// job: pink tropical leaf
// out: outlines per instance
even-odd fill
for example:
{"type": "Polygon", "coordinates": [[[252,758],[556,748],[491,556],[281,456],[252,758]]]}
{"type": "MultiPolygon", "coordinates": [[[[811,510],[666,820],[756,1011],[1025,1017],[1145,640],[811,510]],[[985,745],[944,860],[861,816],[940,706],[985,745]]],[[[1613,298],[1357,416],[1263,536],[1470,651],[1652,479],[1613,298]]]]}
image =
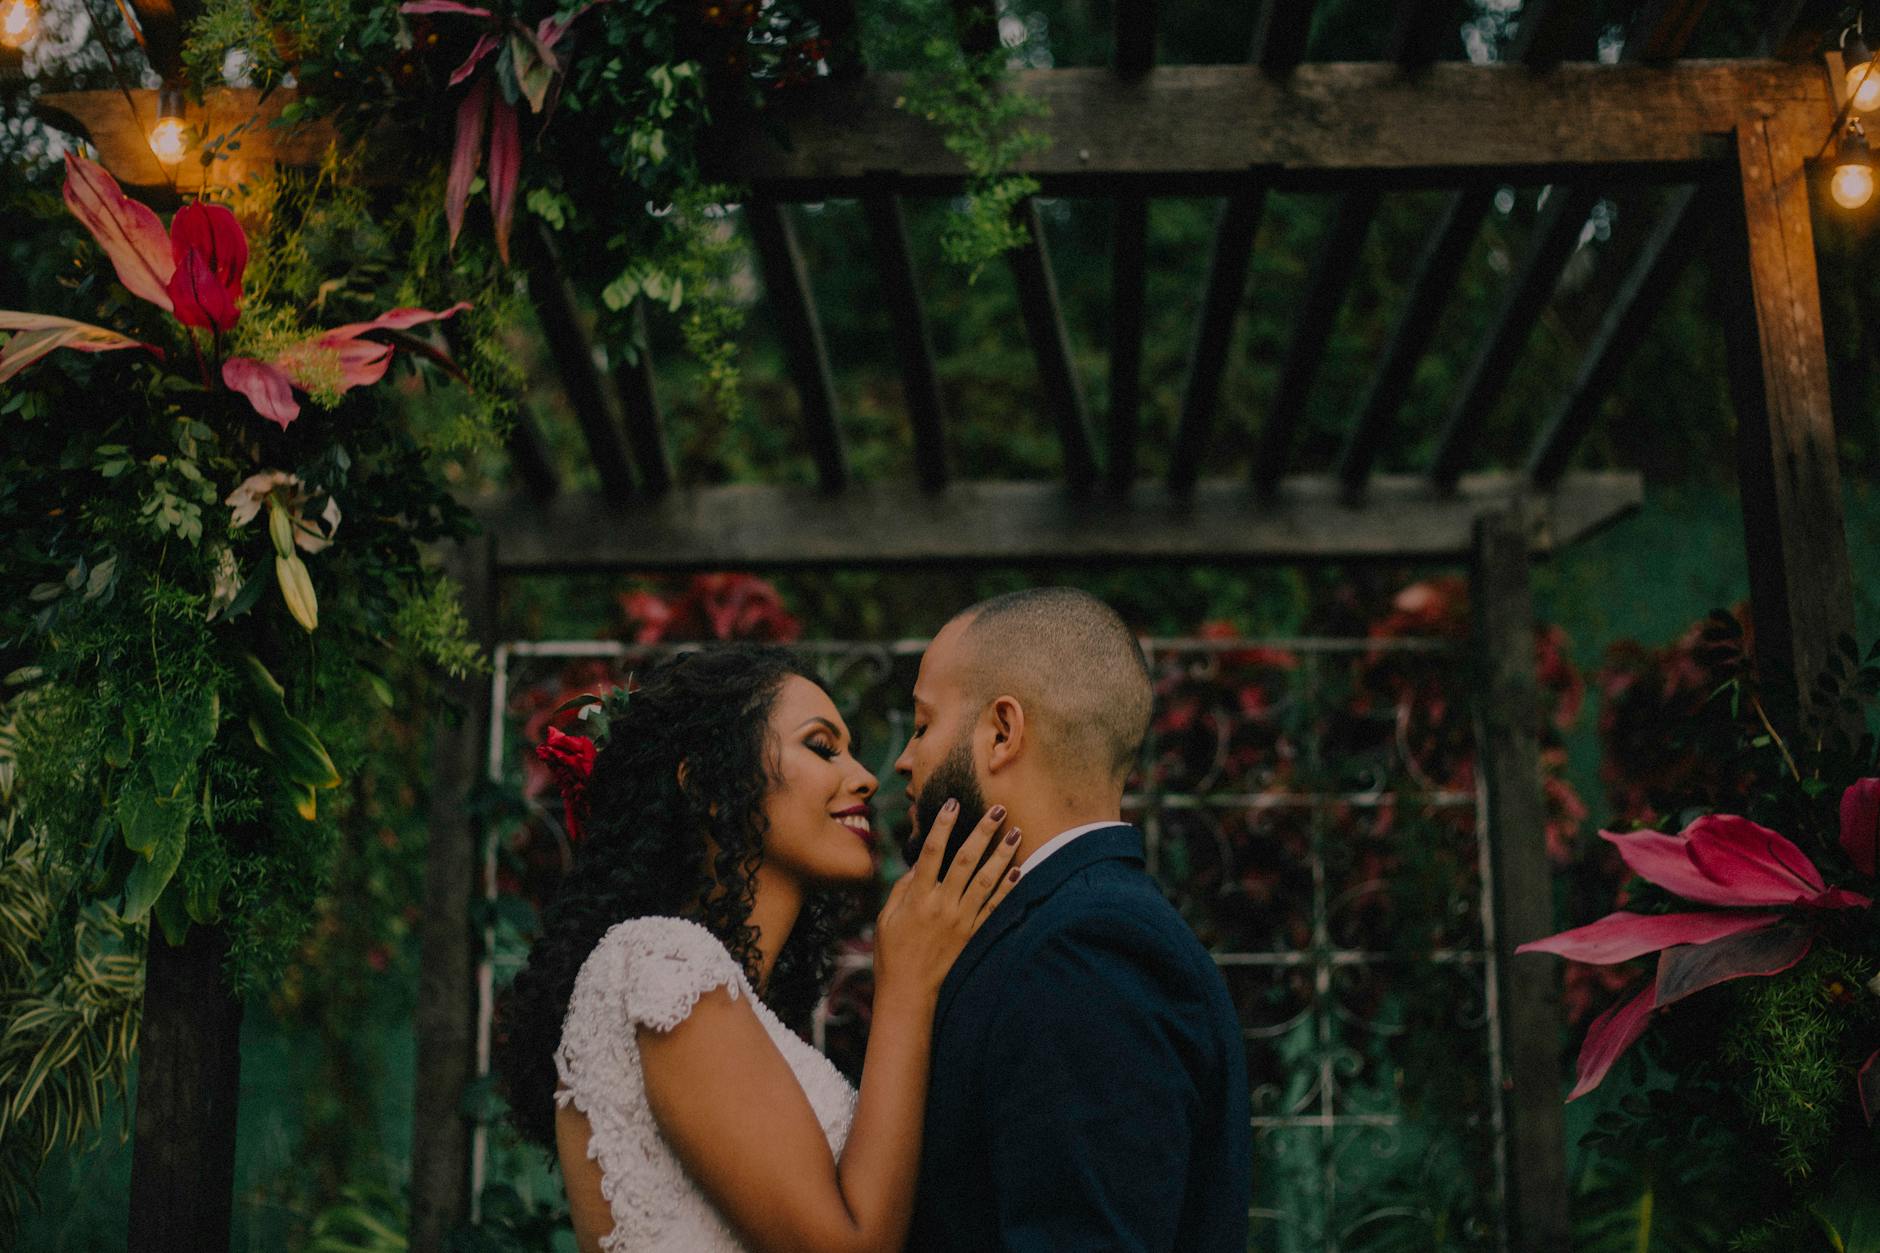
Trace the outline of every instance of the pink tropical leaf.
{"type": "Polygon", "coordinates": [[[1776,924],[1784,917],[1778,913],[1744,913],[1702,912],[1655,915],[1618,911],[1593,923],[1519,946],[1516,951],[1552,953],[1574,960],[1601,965],[1615,964],[1676,945],[1704,945],[1716,940],[1776,924]]]}
{"type": "Polygon", "coordinates": [[[553,49],[573,23],[591,9],[608,0],[591,0],[564,17],[548,17],[541,20],[538,24],[535,37],[537,43],[545,49],[553,49]]]}
{"type": "Polygon", "coordinates": [[[344,324],[321,333],[318,338],[321,343],[330,345],[345,340],[353,339],[371,330],[407,330],[417,325],[449,318],[471,306],[469,301],[460,301],[442,311],[432,311],[415,307],[401,307],[390,310],[369,321],[344,324]]]}
{"type": "Polygon", "coordinates": [[[185,325],[220,332],[230,330],[239,319],[239,311],[202,252],[192,246],[182,257],[168,285],[174,316],[185,325]]]}
{"type": "Polygon", "coordinates": [[[245,357],[231,357],[222,364],[222,379],[228,387],[246,396],[260,415],[276,423],[284,430],[298,417],[299,406],[293,395],[291,382],[287,374],[275,365],[245,357]]]}
{"type": "Polygon", "coordinates": [[[399,7],[401,12],[415,15],[445,13],[451,13],[493,19],[495,14],[489,9],[460,3],[455,0],[408,0],[399,7]]]}
{"type": "Polygon", "coordinates": [[[518,118],[515,108],[498,93],[492,100],[489,183],[494,217],[494,236],[499,254],[506,266],[510,262],[509,245],[521,155],[518,118]]]}
{"type": "Polygon", "coordinates": [[[1809,952],[1814,937],[1806,927],[1781,925],[1729,937],[1706,944],[1680,946],[1665,950],[1659,961],[1654,1007],[1662,1009],[1708,987],[1738,978],[1775,975],[1794,966],[1809,952]]]}
{"type": "Polygon", "coordinates": [[[68,152],[63,197],[65,204],[97,241],[111,261],[121,284],[131,293],[167,311],[173,307],[166,287],[175,268],[169,238],[154,211],[125,195],[113,177],[98,164],[68,152]]]}
{"type": "Polygon", "coordinates": [[[1649,1024],[1655,987],[1649,986],[1630,1000],[1609,1009],[1591,1024],[1578,1059],[1578,1081],[1567,1099],[1573,1100],[1596,1088],[1616,1061],[1643,1033],[1649,1024]]]}
{"type": "Polygon", "coordinates": [[[84,352],[100,352],[142,347],[161,358],[163,353],[155,347],[103,327],[49,315],[0,310],[0,331],[11,334],[0,347],[0,382],[5,382],[32,363],[63,347],[84,352]]]}
{"type": "Polygon", "coordinates": [[[1863,909],[1872,907],[1874,902],[1871,897],[1843,888],[1836,887],[1828,889],[1800,902],[1805,907],[1820,909],[1863,909]]]}
{"type": "Polygon", "coordinates": [[[1880,830],[1880,777],[1858,780],[1844,792],[1840,805],[1840,845],[1861,873],[1870,876],[1876,875],[1877,834],[1880,830]]]}
{"type": "Polygon", "coordinates": [[[1870,1126],[1880,1114],[1880,1067],[1875,1064],[1880,1061],[1880,1051],[1876,1051],[1863,1064],[1857,1073],[1857,1084],[1862,1110],[1867,1122],[1870,1126]]]}
{"type": "Polygon", "coordinates": [[[243,277],[249,256],[249,249],[245,234],[232,212],[224,206],[197,201],[185,206],[174,215],[169,229],[172,259],[180,267],[187,251],[193,248],[203,255],[218,281],[228,293],[231,302],[238,304],[241,298],[243,277]]]}
{"type": "Polygon", "coordinates": [[[395,348],[392,344],[359,338],[371,331],[401,332],[417,325],[450,317],[469,307],[469,302],[461,301],[446,309],[438,312],[412,307],[394,309],[370,321],[345,324],[322,333],[283,353],[273,362],[293,382],[304,387],[299,370],[311,350],[335,354],[340,368],[340,392],[379,382],[387,370],[395,348]]]}
{"type": "Polygon", "coordinates": [[[1826,889],[1818,869],[1792,841],[1774,831],[1739,816],[1722,814],[1699,817],[1684,832],[1691,862],[1705,875],[1732,893],[1736,904],[1767,905],[1798,903],[1826,889]]]}
{"type": "Polygon", "coordinates": [[[450,86],[457,85],[467,78],[486,57],[498,47],[501,37],[495,32],[484,32],[470,53],[451,75],[448,81],[450,86]]]}
{"type": "Polygon", "coordinates": [[[1743,904],[1735,896],[1701,873],[1690,859],[1687,842],[1681,837],[1650,831],[1620,833],[1601,831],[1600,836],[1615,845],[1626,865],[1636,874],[1654,884],[1689,900],[1701,903],[1724,905],[1743,904]]]}
{"type": "Polygon", "coordinates": [[[449,244],[453,248],[461,229],[470,191],[480,160],[490,86],[488,77],[477,79],[466,94],[458,109],[454,150],[446,187],[446,212],[449,229],[449,244]]]}

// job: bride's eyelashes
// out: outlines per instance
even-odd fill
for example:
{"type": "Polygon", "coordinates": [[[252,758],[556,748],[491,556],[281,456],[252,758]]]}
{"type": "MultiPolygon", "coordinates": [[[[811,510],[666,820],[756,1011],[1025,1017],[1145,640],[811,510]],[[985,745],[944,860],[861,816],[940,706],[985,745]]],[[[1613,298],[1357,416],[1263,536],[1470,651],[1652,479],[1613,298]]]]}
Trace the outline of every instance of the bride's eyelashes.
{"type": "Polygon", "coordinates": [[[805,743],[810,750],[826,760],[832,761],[839,755],[838,748],[824,736],[811,736],[805,743]]]}

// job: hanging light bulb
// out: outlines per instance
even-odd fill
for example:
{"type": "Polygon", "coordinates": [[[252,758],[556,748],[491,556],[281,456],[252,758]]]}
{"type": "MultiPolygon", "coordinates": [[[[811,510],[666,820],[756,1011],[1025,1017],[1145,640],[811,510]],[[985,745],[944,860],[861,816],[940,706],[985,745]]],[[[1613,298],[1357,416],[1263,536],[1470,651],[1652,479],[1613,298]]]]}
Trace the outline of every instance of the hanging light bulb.
{"type": "Polygon", "coordinates": [[[38,5],[35,0],[0,0],[0,43],[11,48],[21,48],[37,34],[39,22],[38,5]]]}
{"type": "Polygon", "coordinates": [[[1853,210],[1862,208],[1872,200],[1875,192],[1874,160],[1859,119],[1850,119],[1840,141],[1836,165],[1830,190],[1836,202],[1846,209],[1853,210]]]}
{"type": "Polygon", "coordinates": [[[1857,25],[1844,32],[1842,50],[1846,90],[1853,111],[1864,113],[1880,108],[1880,65],[1876,65],[1874,55],[1865,42],[1857,25]]]}
{"type": "Polygon", "coordinates": [[[159,160],[167,165],[180,162],[194,144],[194,134],[185,119],[182,93],[179,88],[167,84],[159,89],[158,119],[149,134],[150,147],[159,160]]]}

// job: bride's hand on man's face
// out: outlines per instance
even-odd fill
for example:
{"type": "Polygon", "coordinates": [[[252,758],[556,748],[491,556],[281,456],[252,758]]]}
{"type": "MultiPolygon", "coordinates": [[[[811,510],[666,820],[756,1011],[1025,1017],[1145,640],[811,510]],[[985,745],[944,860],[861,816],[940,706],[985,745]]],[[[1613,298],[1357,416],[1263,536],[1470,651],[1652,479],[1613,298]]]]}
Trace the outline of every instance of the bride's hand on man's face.
{"type": "Polygon", "coordinates": [[[940,866],[960,809],[951,799],[936,818],[914,865],[894,886],[877,919],[875,965],[878,990],[903,986],[934,994],[967,941],[1016,884],[1019,874],[1012,864],[1022,834],[1016,827],[1001,836],[998,830],[1006,814],[1002,805],[991,808],[969,835],[942,878],[940,866]]]}

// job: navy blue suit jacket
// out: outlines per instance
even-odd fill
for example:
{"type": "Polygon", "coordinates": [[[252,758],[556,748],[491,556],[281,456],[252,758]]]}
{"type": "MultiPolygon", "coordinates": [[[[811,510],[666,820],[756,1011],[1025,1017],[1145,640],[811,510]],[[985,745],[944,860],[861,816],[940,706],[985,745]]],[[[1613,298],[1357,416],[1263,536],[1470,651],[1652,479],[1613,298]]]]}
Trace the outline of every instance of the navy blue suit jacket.
{"type": "Polygon", "coordinates": [[[1246,1246],[1251,1179],[1250,1103],[1240,1025],[1223,980],[1204,948],[1145,871],[1142,832],[1122,824],[1081,834],[1026,875],[968,944],[940,989],[922,1158],[910,1251],[1178,1250],[1182,1253],[1242,1253],[1246,1246]]]}

